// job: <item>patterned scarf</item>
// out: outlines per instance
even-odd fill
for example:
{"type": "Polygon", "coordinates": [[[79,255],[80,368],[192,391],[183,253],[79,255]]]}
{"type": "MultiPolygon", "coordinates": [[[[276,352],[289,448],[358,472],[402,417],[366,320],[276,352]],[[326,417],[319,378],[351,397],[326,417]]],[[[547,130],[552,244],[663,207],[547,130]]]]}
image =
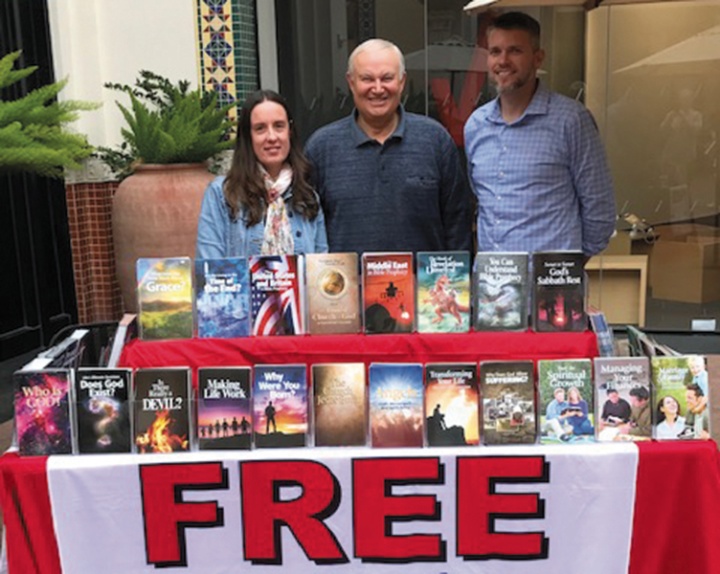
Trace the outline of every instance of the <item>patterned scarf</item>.
{"type": "Polygon", "coordinates": [[[292,168],[286,164],[282,167],[277,179],[273,180],[264,167],[258,164],[263,177],[268,196],[268,203],[261,255],[281,255],[294,253],[294,242],[290,222],[286,212],[284,200],[282,196],[292,183],[293,173],[292,168]]]}

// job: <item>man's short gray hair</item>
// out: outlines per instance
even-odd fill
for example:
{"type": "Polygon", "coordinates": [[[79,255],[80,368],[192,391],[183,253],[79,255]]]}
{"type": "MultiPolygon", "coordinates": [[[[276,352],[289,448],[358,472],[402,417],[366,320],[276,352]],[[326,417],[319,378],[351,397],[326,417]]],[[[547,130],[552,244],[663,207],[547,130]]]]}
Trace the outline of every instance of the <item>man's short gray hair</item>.
{"type": "Polygon", "coordinates": [[[399,76],[402,78],[405,74],[405,62],[403,54],[399,48],[393,43],[387,40],[378,38],[374,38],[365,41],[356,47],[349,56],[348,63],[348,67],[347,71],[348,75],[352,75],[354,71],[354,64],[355,60],[359,54],[367,51],[392,50],[397,56],[399,63],[399,76]]]}

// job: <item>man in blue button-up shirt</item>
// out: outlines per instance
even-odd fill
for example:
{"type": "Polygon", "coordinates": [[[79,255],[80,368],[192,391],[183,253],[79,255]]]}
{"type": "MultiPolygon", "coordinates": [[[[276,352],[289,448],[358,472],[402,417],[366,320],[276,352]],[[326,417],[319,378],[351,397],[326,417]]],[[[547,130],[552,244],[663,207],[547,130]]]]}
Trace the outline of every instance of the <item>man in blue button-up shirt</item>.
{"type": "Polygon", "coordinates": [[[500,16],[488,29],[488,68],[490,78],[497,87],[498,97],[474,112],[465,125],[465,142],[470,180],[479,203],[477,229],[479,251],[538,251],[579,250],[589,257],[605,248],[614,230],[616,215],[613,189],[604,151],[593,118],[585,107],[574,100],[547,90],[535,77],[545,55],[540,45],[540,28],[538,22],[524,13],[510,12],[500,16]]]}

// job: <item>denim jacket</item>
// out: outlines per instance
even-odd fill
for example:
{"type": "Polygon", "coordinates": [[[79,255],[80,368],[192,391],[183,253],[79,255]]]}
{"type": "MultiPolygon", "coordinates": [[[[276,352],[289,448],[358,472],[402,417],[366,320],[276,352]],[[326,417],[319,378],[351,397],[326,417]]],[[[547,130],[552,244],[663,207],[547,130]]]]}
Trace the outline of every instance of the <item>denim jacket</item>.
{"type": "MultiPolygon", "coordinates": [[[[205,259],[256,255],[260,254],[264,233],[264,222],[260,222],[250,227],[246,226],[242,211],[233,221],[223,193],[224,175],[214,179],[207,187],[203,200],[199,219],[196,250],[196,259],[205,259]]],[[[283,195],[294,241],[295,254],[301,254],[328,251],[324,216],[321,208],[315,218],[311,221],[293,209],[290,203],[292,186],[283,195]]]]}

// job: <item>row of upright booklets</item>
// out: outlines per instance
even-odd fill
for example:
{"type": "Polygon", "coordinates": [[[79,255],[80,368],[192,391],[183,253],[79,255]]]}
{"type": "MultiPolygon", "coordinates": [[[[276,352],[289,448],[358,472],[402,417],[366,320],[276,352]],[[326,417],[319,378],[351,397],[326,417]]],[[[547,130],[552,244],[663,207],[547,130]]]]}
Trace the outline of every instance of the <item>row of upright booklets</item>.
{"type": "Polygon", "coordinates": [[[197,388],[192,385],[190,369],[177,367],[135,370],[90,368],[19,371],[15,374],[15,417],[19,450],[22,455],[125,452],[156,453],[194,450],[319,446],[407,447],[522,444],[695,438],[709,438],[709,396],[707,375],[702,355],[669,357],[601,357],[590,359],[538,360],[536,369],[533,361],[491,361],[437,364],[397,363],[333,363],[306,365],[256,365],[252,367],[199,368],[197,388]]]}
{"type": "Polygon", "coordinates": [[[577,252],[553,252],[532,254],[532,282],[528,282],[528,253],[477,253],[472,271],[470,252],[419,252],[415,258],[412,253],[364,253],[360,259],[355,253],[335,253],[194,260],[185,257],[137,260],[140,335],[144,340],[199,337],[233,337],[273,335],[358,333],[455,333],[473,330],[527,330],[530,310],[535,331],[585,331],[583,255],[577,252]]]}

